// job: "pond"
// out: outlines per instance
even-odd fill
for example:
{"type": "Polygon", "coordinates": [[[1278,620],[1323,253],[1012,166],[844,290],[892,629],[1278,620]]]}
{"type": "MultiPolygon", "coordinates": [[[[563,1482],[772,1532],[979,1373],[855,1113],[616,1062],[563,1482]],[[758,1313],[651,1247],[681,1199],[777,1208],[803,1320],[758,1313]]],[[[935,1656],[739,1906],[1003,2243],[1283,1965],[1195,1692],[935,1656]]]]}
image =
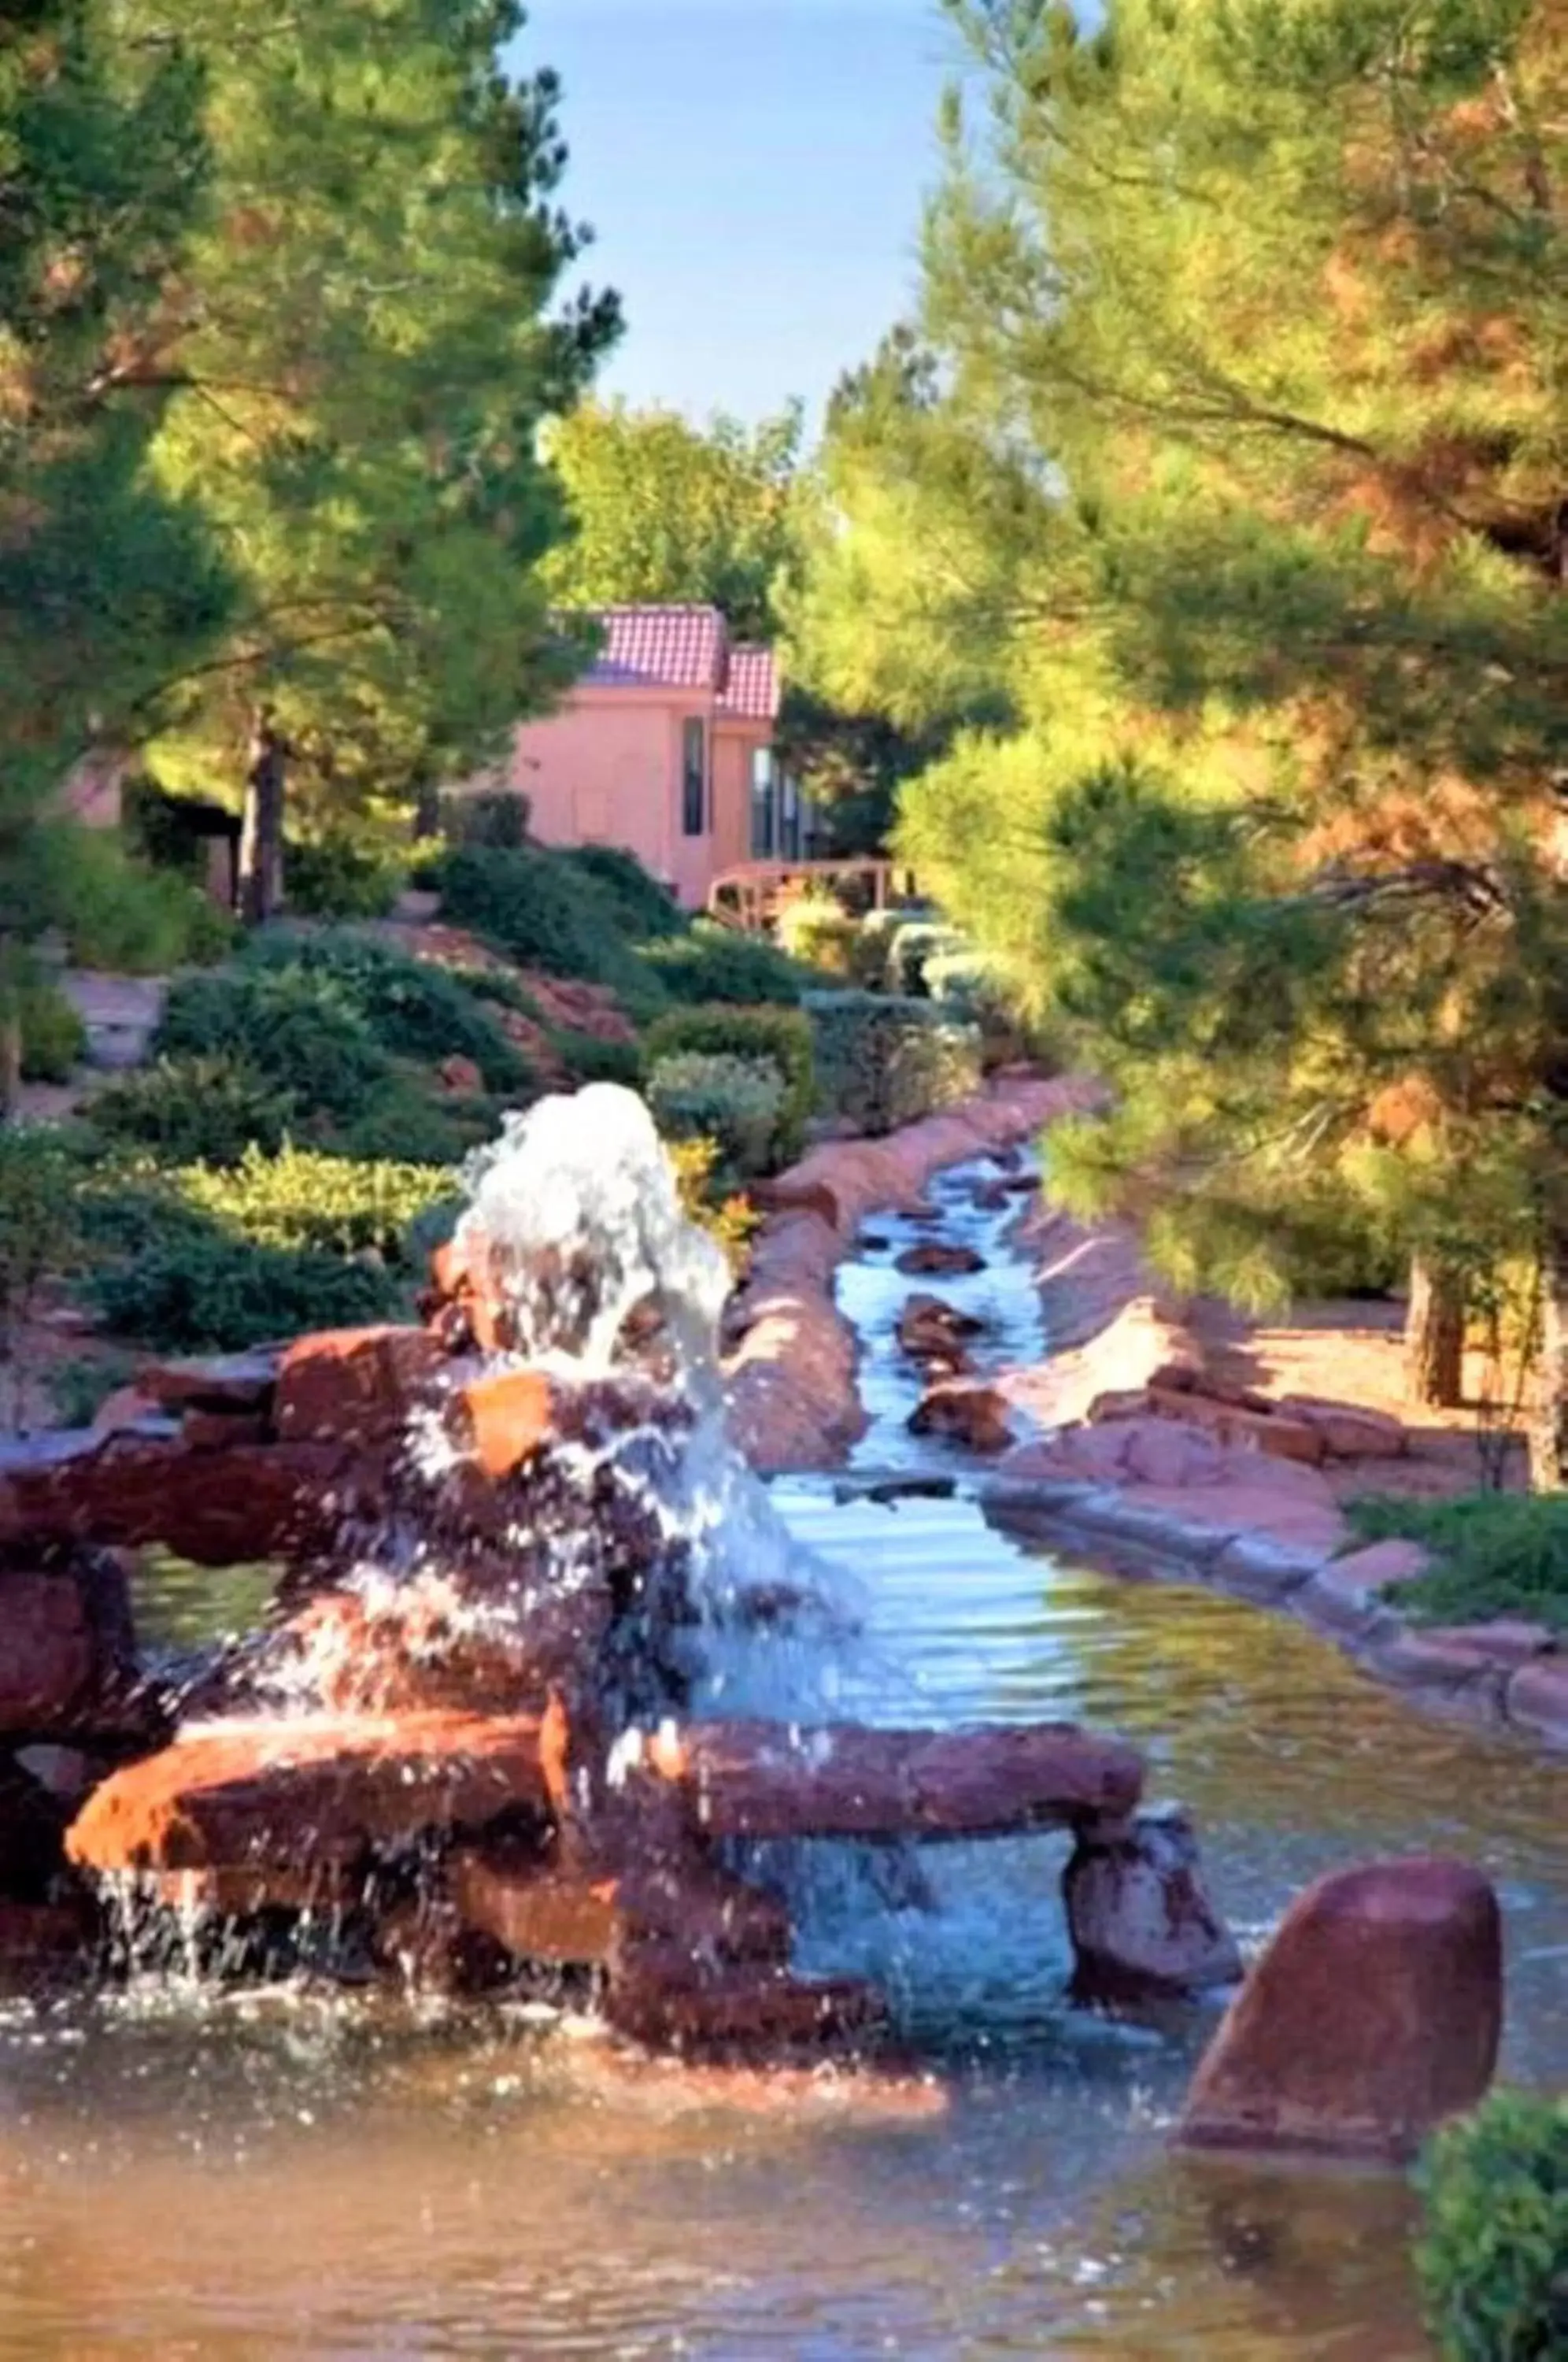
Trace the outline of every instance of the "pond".
{"type": "MultiPolygon", "coordinates": [[[[907,2122],[685,2105],[678,2074],[627,2091],[596,2074],[591,2030],[493,2013],[432,2018],[353,1995],[221,1996],[164,1985],[42,2016],[18,2008],[0,2023],[0,2358],[374,2362],[392,2356],[849,2362],[851,2357],[1111,2356],[1115,2362],[1413,2362],[1426,2355],[1406,2259],[1412,2203],[1398,2179],[1175,2157],[1165,2137],[1214,2015],[1193,2006],[1120,2025],[1065,2008],[1060,1841],[1045,1837],[923,1856],[926,1893],[858,1876],[841,1849],[822,1849],[801,1945],[807,1965],[867,1967],[889,1985],[909,2036],[948,2082],[946,2114],[907,2122]]],[[[1216,1894],[1245,1944],[1258,1942],[1304,1882],[1360,1857],[1440,1849],[1483,1865],[1503,1895],[1510,1958],[1506,2072],[1531,2084],[1568,2083],[1568,1768],[1471,1729],[1425,1720],[1297,1626],[1184,1584],[1119,1580],[1002,1539],[966,1494],[881,1505],[815,1478],[773,1488],[788,1526],[856,1586],[867,1637],[834,1708],[897,1722],[1074,1718],[1137,1741],[1151,1758],[1151,1790],[1192,1806],[1216,1894]]],[[[878,1339],[893,1290],[847,1273],[845,1302],[861,1287],[878,1419],[862,1457],[898,1457],[898,1390],[878,1339]]],[[[164,1626],[188,1640],[195,1614],[188,1576],[164,1579],[164,1626]]]]}

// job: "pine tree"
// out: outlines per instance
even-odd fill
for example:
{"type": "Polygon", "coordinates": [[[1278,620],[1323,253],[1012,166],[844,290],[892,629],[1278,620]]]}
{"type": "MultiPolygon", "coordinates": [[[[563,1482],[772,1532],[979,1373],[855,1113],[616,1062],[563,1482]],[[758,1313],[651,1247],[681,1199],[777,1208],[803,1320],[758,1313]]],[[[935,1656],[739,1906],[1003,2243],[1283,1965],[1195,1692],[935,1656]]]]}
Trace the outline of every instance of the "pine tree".
{"type": "Polygon", "coordinates": [[[221,659],[192,680],[182,707],[149,751],[156,775],[176,789],[247,789],[249,907],[262,916],[277,899],[284,804],[308,816],[411,802],[436,781],[481,767],[520,715],[549,702],[581,660],[552,624],[539,564],[565,526],[559,492],[536,447],[543,423],[575,402],[618,322],[613,299],[582,295],[558,306],[558,291],[585,237],[553,203],[565,163],[549,73],[509,84],[495,61],[524,21],[513,0],[323,0],[283,13],[258,0],[123,0],[132,34],[151,45],[177,33],[204,61],[213,187],[180,291],[127,361],[127,374],[173,392],[156,457],[163,482],[203,506],[243,587],[221,659]]]}
{"type": "Polygon", "coordinates": [[[200,67],[177,42],[141,51],[113,39],[105,12],[89,0],[35,0],[0,23],[0,992],[6,1000],[0,1105],[13,1095],[19,1054],[15,988],[25,969],[25,944],[58,919],[72,889],[72,830],[59,816],[59,792],[80,760],[133,738],[171,676],[196,661],[223,620],[227,588],[194,506],[155,484],[146,462],[165,395],[127,383],[124,365],[170,303],[207,165],[199,126],[200,67]]]}
{"type": "Polygon", "coordinates": [[[972,149],[955,126],[947,182],[927,228],[926,328],[954,372],[976,450],[1026,455],[1055,498],[1017,574],[1007,646],[1022,734],[966,744],[911,798],[906,845],[968,918],[1014,955],[1119,1088],[1115,1113],[1072,1142],[1065,1186],[1085,1203],[1145,1206],[1166,1264],[1189,1279],[1259,1292],[1290,1262],[1281,1243],[1373,1218],[1439,1277],[1439,1323],[1453,1310],[1444,1277],[1538,1258],[1544,1275],[1543,1407],[1533,1453],[1538,1482],[1568,1474],[1567,923],[1555,789],[1568,773],[1565,172],[1568,169],[1568,14],[1558,0],[1116,1],[1090,29],[1067,7],[965,0],[960,15],[989,80],[990,132],[972,149]]]}

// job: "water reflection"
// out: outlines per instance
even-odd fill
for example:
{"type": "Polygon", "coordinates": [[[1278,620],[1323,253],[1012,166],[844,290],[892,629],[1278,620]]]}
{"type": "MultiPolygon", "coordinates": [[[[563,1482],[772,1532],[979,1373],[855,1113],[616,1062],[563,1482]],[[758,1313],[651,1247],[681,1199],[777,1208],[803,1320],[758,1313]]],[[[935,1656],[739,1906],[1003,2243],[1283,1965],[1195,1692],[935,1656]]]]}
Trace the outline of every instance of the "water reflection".
{"type": "MultiPolygon", "coordinates": [[[[845,1910],[854,1884],[828,1876],[809,1943],[878,1956],[912,2024],[950,2065],[954,2101],[944,2118],[904,2124],[667,2105],[656,2082],[628,2094],[593,2043],[497,2016],[422,2024],[389,2003],[136,1998],[109,2008],[0,2018],[0,2349],[2,2362],[163,2362],[185,2356],[371,2362],[390,2356],[701,2357],[703,2362],[845,2362],[862,2357],[1111,2356],[1118,2362],[1414,2362],[1426,2353],[1405,2259],[1410,2201],[1399,2182],[1167,2157],[1162,2139],[1207,2026],[1200,2012],[1123,2029],[1063,2013],[1057,1839],[945,1850],[927,1864],[937,1906],[845,1910]]],[[[1192,1589],[1121,1582],[1014,1550],[966,1502],[837,1505],[826,1482],[778,1488],[793,1530],[849,1566],[869,1607],[868,1643],[840,1706],[889,1719],[1077,1715],[1148,1746],[1162,1786],[1194,1805],[1220,1897],[1241,1927],[1260,1934],[1306,1877],[1359,1853],[1445,1845],[1485,1863],[1505,1890],[1510,1931],[1510,2070],[1529,2081],[1568,2081],[1563,1965],[1568,1770],[1406,1709],[1306,1632],[1192,1589]]]]}

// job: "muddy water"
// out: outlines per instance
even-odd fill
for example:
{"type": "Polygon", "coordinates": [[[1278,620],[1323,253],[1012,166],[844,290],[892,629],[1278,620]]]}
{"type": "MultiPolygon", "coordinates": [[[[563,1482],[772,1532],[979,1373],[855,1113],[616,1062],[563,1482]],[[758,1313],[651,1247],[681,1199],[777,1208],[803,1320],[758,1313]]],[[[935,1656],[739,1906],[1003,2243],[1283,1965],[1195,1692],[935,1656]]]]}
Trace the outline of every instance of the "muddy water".
{"type": "MultiPolygon", "coordinates": [[[[1046,1838],[927,1858],[927,1886],[829,1849],[807,1871],[806,1959],[875,1968],[952,2095],[943,2117],[889,2124],[801,2106],[746,2111],[688,2105],[679,2076],[623,2088],[585,2030],[492,2017],[423,2025],[370,2001],[299,1996],[225,2003],[176,1988],[43,2017],[18,2008],[0,2023],[0,2356],[30,2362],[172,2362],[183,2356],[381,2362],[381,2357],[701,2357],[712,2362],[848,2362],[849,2357],[1106,2356],[1116,2362],[1415,2362],[1426,2354],[1404,2260],[1410,2204],[1397,2180],[1173,2159],[1162,2137],[1211,2020],[1198,2009],[1117,2028],[1061,2008],[1060,1843],[1046,1838]]],[[[1507,2071],[1529,2083],[1568,2082],[1568,1769],[1417,1716],[1298,1628],[1183,1586],[1124,1583],[1020,1551],[988,1530],[971,1501],[846,1502],[816,1480],[778,1488],[791,1527],[854,1578],[868,1632],[839,1704],[890,1720],[1076,1716],[1136,1738],[1152,1755],[1154,1787],[1195,1807],[1218,1893],[1243,1937],[1257,1941],[1305,1879],[1360,1854],[1442,1847],[1483,1863],[1505,1895],[1511,1955],[1507,2071]]],[[[894,1291],[858,1270],[876,1374],[887,1382],[869,1450],[888,1457],[900,1432],[897,1370],[876,1341],[894,1291]]],[[[184,1638],[192,1599],[170,1585],[163,1606],[184,1638]]]]}

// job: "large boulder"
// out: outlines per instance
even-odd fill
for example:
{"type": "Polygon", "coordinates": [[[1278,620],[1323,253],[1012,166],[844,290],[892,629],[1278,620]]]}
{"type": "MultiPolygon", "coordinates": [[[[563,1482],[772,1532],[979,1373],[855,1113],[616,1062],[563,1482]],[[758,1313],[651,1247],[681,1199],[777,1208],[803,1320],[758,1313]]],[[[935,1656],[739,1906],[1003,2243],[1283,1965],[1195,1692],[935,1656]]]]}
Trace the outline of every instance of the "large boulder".
{"type": "Polygon", "coordinates": [[[1495,1893],[1481,1872],[1455,1860],[1423,1859],[1375,1862],[1324,1878],[1296,1901],[1269,1948],[1250,1972],[1198,2070],[1178,2136],[1192,2147],[1310,2152],[1396,2162],[1410,2158],[1438,2123],[1477,2103],[1495,2070],[1501,2028],[1503,1990],[1500,1915],[1495,1893]]]}
{"type": "Polygon", "coordinates": [[[974,1453],[989,1457],[1007,1451],[1016,1440],[1006,1396],[995,1386],[959,1381],[940,1381],[930,1387],[907,1421],[911,1433],[949,1440],[974,1453]]]}
{"type": "Polygon", "coordinates": [[[78,1546],[59,1545],[0,1552],[0,1734],[19,1740],[146,1733],[149,1713],[137,1694],[137,1658],[126,1569],[114,1552],[78,1546]]]}

